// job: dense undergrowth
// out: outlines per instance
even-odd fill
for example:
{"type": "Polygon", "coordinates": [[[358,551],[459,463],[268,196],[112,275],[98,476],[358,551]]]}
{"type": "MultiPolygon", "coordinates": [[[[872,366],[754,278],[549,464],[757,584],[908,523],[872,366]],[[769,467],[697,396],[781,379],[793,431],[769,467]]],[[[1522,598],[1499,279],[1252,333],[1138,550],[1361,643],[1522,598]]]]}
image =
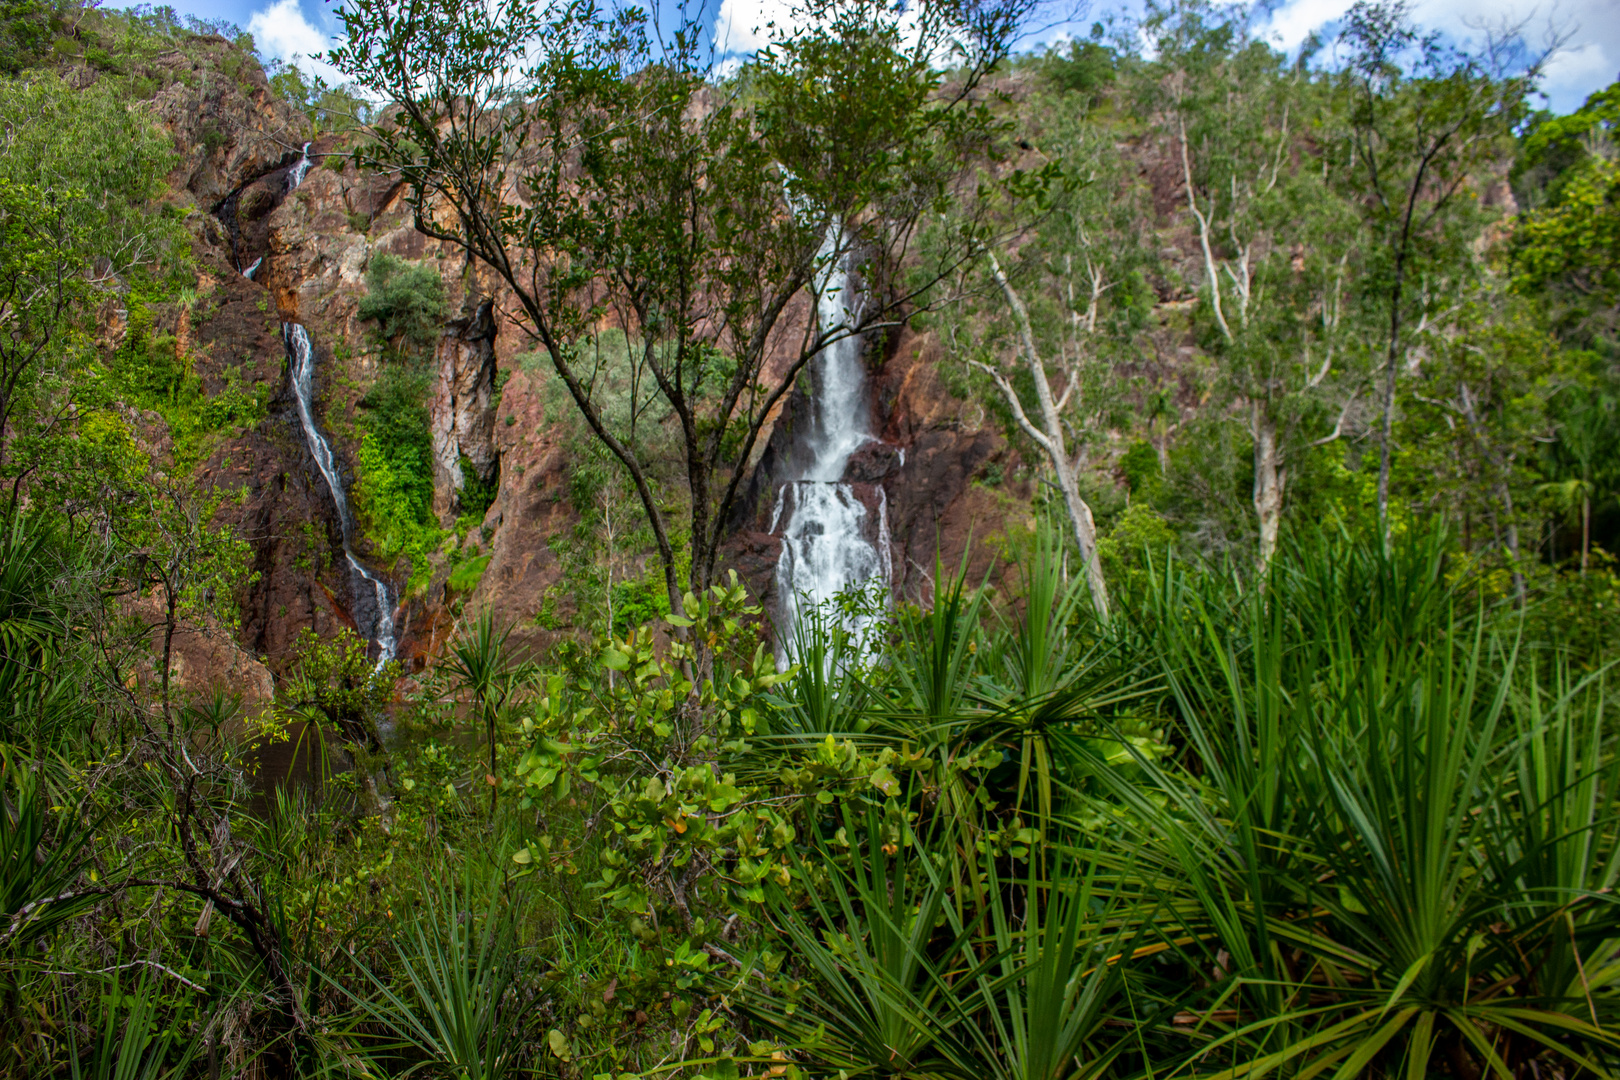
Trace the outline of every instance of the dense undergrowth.
{"type": "Polygon", "coordinates": [[[1262,590],[1234,574],[1156,559],[1110,624],[1097,624],[1047,531],[1034,538],[1016,596],[996,596],[942,567],[934,605],[885,611],[873,653],[857,654],[832,612],[796,635],[797,666],[780,675],[740,585],[718,588],[666,623],[538,659],[517,657],[492,619],[473,616],[419,692],[394,703],[359,643],[307,640],[274,708],[246,717],[226,693],[169,703],[86,639],[85,597],[41,587],[63,573],[60,554],[22,518],[2,552],[5,818],[0,836],[0,996],[9,1076],[836,1075],[1041,1077],[1210,1075],[1603,1076],[1620,1064],[1614,980],[1620,974],[1615,729],[1606,658],[1540,630],[1568,620],[1494,601],[1440,532],[1408,535],[1393,550],[1330,530],[1285,550],[1262,590]]]}

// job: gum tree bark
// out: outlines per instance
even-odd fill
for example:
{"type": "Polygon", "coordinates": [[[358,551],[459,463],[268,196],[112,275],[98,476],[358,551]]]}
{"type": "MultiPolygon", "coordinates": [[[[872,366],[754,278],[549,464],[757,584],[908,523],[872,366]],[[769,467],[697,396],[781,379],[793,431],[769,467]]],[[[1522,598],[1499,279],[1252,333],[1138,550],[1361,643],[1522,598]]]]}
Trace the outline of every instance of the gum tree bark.
{"type": "Polygon", "coordinates": [[[1091,509],[1080,493],[1074,466],[1068,454],[1057,402],[1052,393],[1045,366],[1037,351],[1027,309],[995,258],[992,254],[988,260],[991,272],[1014,315],[1018,329],[1019,348],[1035,386],[1041,422],[1039,428],[1030,420],[1012,384],[1000,370],[974,360],[975,365],[988,373],[1000,389],[1021,428],[1046,454],[1052,466],[1070,518],[1096,613],[1104,623],[1109,619],[1110,609],[1107,587],[1097,555],[1096,527],[1091,509]]]}

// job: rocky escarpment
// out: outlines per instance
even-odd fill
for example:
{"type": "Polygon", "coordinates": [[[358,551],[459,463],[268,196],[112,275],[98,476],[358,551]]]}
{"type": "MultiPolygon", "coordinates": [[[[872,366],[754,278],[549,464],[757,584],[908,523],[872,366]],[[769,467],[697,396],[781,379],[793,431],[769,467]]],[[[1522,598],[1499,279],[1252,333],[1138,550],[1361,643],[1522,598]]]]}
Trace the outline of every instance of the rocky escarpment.
{"type": "Polygon", "coordinates": [[[446,324],[435,354],[435,379],[430,413],[431,419],[435,495],[434,510],[442,526],[449,527],[465,503],[461,496],[466,485],[473,482],[486,486],[498,484],[500,456],[495,437],[495,386],[497,370],[495,343],[498,329],[494,316],[494,303],[486,297],[470,297],[461,317],[446,324]]]}
{"type": "MultiPolygon", "coordinates": [[[[359,318],[369,264],[383,254],[430,266],[444,278],[450,314],[432,347],[429,416],[435,515],[442,528],[466,517],[465,485],[495,490],[483,520],[471,524],[458,559],[484,559],[484,570],[463,593],[450,588],[452,539],[422,567],[387,559],[361,535],[356,554],[398,588],[414,575],[419,587],[401,597],[395,621],[401,660],[419,670],[443,643],[459,610],[483,608],[516,627],[516,638],[538,644],[570,631],[562,538],[578,524],[569,484],[575,464],[564,400],[552,391],[547,366],[523,360],[528,344],[510,298],[487,271],[416,230],[392,180],[356,171],[337,139],[315,132],[306,116],[277,99],[255,63],[228,80],[217,72],[231,44],[212,39],[154,102],[154,115],[174,139],[179,162],[169,178],[172,202],[186,214],[198,275],[186,358],[214,393],[230,379],[263,392],[265,417],[249,427],[221,434],[197,468],[199,480],[231,491],[220,512],[252,546],[258,576],[244,602],[241,646],[279,670],[304,627],[324,636],[356,623],[343,559],[342,524],[301,432],[289,383],[282,323],[302,323],[315,349],[314,411],[345,486],[355,483],[360,423],[383,362],[372,325],[359,318]]],[[[952,566],[970,539],[998,530],[1009,495],[971,483],[987,464],[1010,454],[982,408],[946,393],[935,370],[938,346],[928,335],[903,333],[868,359],[881,439],[852,459],[849,479],[887,489],[897,592],[922,599],[929,589],[937,550],[952,566]]],[[[790,449],[802,395],[786,407],[757,461],[727,554],[757,595],[772,601],[780,540],[767,529],[771,488],[790,449]]],[[[645,553],[630,558],[620,575],[644,569],[645,553]]]]}

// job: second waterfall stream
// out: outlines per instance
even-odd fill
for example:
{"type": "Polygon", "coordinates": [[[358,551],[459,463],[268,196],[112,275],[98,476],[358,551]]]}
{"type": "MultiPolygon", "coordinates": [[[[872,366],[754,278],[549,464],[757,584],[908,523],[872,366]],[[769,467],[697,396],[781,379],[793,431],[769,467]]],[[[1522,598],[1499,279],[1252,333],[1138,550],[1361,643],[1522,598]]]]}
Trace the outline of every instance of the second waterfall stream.
{"type": "Polygon", "coordinates": [[[330,491],[339,521],[343,551],[353,577],[356,621],[364,628],[370,623],[365,635],[377,645],[379,667],[394,657],[396,646],[393,597],[387,583],[366,568],[355,555],[352,545],[354,521],[330,445],[318,429],[313,412],[315,353],[306,328],[297,323],[284,323],[283,329],[288,351],[289,377],[306,443],[330,491]]]}
{"type": "MultiPolygon", "coordinates": [[[[297,322],[283,322],[282,327],[288,362],[288,373],[305,442],[330,491],[339,522],[343,552],[351,574],[351,600],[356,621],[369,641],[376,644],[378,668],[394,658],[397,645],[394,620],[394,600],[388,584],[362,564],[352,548],[354,520],[331,447],[317,426],[313,409],[316,353],[306,328],[297,322]]],[[[286,190],[288,194],[300,187],[312,164],[309,154],[311,144],[305,143],[298,159],[286,173],[286,190]]],[[[251,280],[264,262],[262,256],[242,273],[251,280]]]]}
{"type": "MultiPolygon", "coordinates": [[[[841,615],[831,607],[838,595],[857,590],[879,590],[885,600],[892,575],[886,497],[882,486],[875,487],[875,509],[869,508],[854,485],[842,480],[852,454],[872,439],[860,340],[851,334],[824,347],[811,362],[814,387],[811,429],[807,447],[810,459],[800,479],[783,484],[778,494],[771,531],[781,528],[782,544],[777,569],[780,600],[779,661],[790,661],[794,633],[806,612],[819,607],[827,620],[848,630],[858,651],[863,651],[878,619],[872,614],[841,615]]],[[[824,332],[852,323],[853,296],[848,268],[840,264],[830,266],[818,299],[817,321],[824,332]]]]}

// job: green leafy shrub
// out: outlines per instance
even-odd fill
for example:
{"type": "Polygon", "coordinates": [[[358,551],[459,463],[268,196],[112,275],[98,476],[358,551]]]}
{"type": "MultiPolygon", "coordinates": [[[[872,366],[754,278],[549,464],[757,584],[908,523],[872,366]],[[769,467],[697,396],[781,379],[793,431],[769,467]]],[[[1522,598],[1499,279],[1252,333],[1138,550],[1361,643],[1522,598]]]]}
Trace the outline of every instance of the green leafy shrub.
{"type": "MultiPolygon", "coordinates": [[[[1116,81],[1119,58],[1112,49],[1095,41],[1073,40],[1065,53],[1054,49],[1045,59],[1045,73],[1053,85],[1061,91],[1081,95],[1088,104],[1095,103],[1106,88],[1116,81]]],[[[1101,34],[1101,25],[1094,27],[1094,34],[1101,34]]]]}
{"type": "Polygon", "coordinates": [[[377,721],[392,693],[393,683],[401,673],[398,662],[390,662],[379,671],[368,656],[368,642],[346,627],[327,640],[306,627],[299,634],[293,646],[295,665],[291,678],[285,680],[274,708],[266,712],[259,720],[261,736],[284,736],[293,723],[312,720],[346,742],[362,746],[379,746],[377,721]]]}
{"type": "Polygon", "coordinates": [[[233,426],[257,424],[266,414],[270,389],[266,384],[249,388],[241,384],[235,369],[227,370],[224,387],[210,396],[189,355],[181,356],[175,335],[155,329],[155,313],[148,304],[131,303],[126,334],[113,356],[109,372],[110,389],[115,396],[134,408],[158,412],[167,424],[177,462],[189,465],[205,454],[213,436],[233,426]]]}
{"type": "Polygon", "coordinates": [[[1152,509],[1146,501],[1133,501],[1115,520],[1111,529],[1098,543],[1098,556],[1110,581],[1118,581],[1124,587],[1144,573],[1149,560],[1161,564],[1168,549],[1174,546],[1178,536],[1168,521],[1152,509]]]}
{"type": "Polygon", "coordinates": [[[650,573],[638,579],[615,582],[612,587],[613,633],[620,637],[630,633],[635,627],[655,623],[670,614],[668,593],[661,573],[650,573]]]}
{"type": "Polygon", "coordinates": [[[467,456],[461,456],[459,466],[463,482],[459,497],[461,516],[481,522],[498,493],[499,483],[498,471],[487,481],[481,480],[473,463],[467,456]]]}
{"type": "Polygon", "coordinates": [[[425,587],[430,572],[429,557],[445,538],[433,512],[433,474],[431,437],[426,402],[428,376],[424,368],[401,363],[385,364],[375,386],[360,403],[363,411],[359,423],[362,433],[358,459],[359,477],[354,489],[355,499],[370,535],[386,561],[408,556],[412,564],[408,592],[425,587]]]}
{"type": "Polygon", "coordinates": [[[419,346],[431,343],[446,312],[446,301],[443,281],[437,271],[425,265],[409,263],[392,255],[380,254],[373,257],[366,274],[369,295],[362,299],[357,309],[360,319],[377,321],[382,337],[390,341],[400,339],[419,346]]]}
{"type": "Polygon", "coordinates": [[[1137,440],[1120,458],[1118,469],[1122,473],[1133,496],[1151,498],[1163,487],[1163,477],[1157,451],[1147,440],[1137,440]]]}
{"type": "Polygon", "coordinates": [[[48,54],[61,24],[61,5],[40,0],[11,0],[0,4],[0,74],[14,75],[41,62],[48,54]]]}
{"type": "Polygon", "coordinates": [[[449,588],[455,592],[466,593],[475,590],[493,556],[487,554],[470,558],[457,565],[450,575],[447,583],[449,588]]]}

